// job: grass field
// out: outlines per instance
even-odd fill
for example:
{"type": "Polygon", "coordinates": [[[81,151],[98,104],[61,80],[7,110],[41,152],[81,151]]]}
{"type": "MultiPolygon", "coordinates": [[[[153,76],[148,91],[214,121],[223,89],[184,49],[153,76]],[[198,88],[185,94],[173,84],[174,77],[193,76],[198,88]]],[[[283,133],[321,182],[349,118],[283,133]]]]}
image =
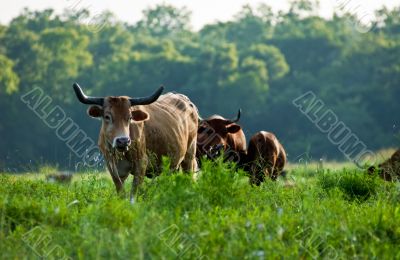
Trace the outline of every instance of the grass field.
{"type": "MultiPolygon", "coordinates": [[[[289,169],[287,180],[269,181],[259,187],[251,187],[244,173],[235,171],[231,166],[219,162],[214,164],[205,162],[203,172],[195,183],[191,176],[180,173],[172,173],[167,170],[159,177],[153,180],[146,180],[136,204],[131,206],[127,198],[119,198],[107,173],[94,173],[76,174],[71,184],[47,183],[43,173],[23,175],[0,174],[0,255],[2,259],[40,258],[55,259],[67,258],[76,259],[232,259],[299,259],[325,258],[329,259],[368,258],[387,259],[400,258],[400,184],[386,183],[377,178],[369,177],[353,167],[328,169],[310,165],[292,165],[289,169]]],[[[131,178],[125,187],[128,192],[131,178]]]]}

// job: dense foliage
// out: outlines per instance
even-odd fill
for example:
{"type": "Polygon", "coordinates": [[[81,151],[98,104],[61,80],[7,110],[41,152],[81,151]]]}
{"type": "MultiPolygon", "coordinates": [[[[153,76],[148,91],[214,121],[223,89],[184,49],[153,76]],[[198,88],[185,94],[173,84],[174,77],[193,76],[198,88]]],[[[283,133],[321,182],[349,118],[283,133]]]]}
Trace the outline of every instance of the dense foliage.
{"type": "Polygon", "coordinates": [[[130,206],[128,199],[122,199],[117,196],[109,175],[89,173],[74,176],[74,182],[68,185],[46,182],[43,174],[14,175],[0,174],[0,248],[2,259],[35,258],[58,259],[91,259],[95,258],[120,259],[232,259],[274,259],[278,258],[293,259],[349,259],[399,259],[400,228],[398,220],[400,216],[400,192],[399,185],[368,176],[354,169],[336,170],[316,170],[304,165],[290,172],[290,182],[280,180],[276,182],[268,181],[260,187],[253,187],[248,184],[248,178],[225,165],[205,163],[203,173],[195,183],[189,175],[180,173],[171,174],[167,171],[161,176],[144,184],[138,202],[130,206]]]}
{"type": "Polygon", "coordinates": [[[357,29],[357,17],[348,13],[336,14],[331,20],[315,16],[317,5],[308,1],[294,1],[289,11],[277,14],[264,4],[256,8],[247,6],[230,21],[207,25],[197,32],[190,29],[190,11],[166,5],[161,5],[145,11],[143,19],[134,25],[121,23],[109,12],[87,22],[90,13],[86,10],[70,10],[59,16],[51,10],[37,12],[26,10],[7,25],[0,27],[0,155],[0,168],[7,171],[26,170],[46,162],[72,168],[80,161],[44,122],[21,100],[21,96],[36,87],[43,89],[53,101],[48,110],[59,105],[88,136],[96,141],[99,123],[85,116],[85,106],[78,103],[73,94],[71,84],[78,81],[91,95],[122,95],[139,96],[149,94],[162,83],[168,90],[184,93],[194,101],[203,117],[216,113],[232,118],[239,107],[243,109],[242,123],[248,138],[258,130],[274,131],[286,148],[290,160],[296,161],[304,154],[314,159],[322,157],[342,159],[342,154],[291,102],[310,89],[320,99],[372,150],[399,145],[400,105],[400,8],[391,10],[383,9],[377,12],[376,24],[366,34],[357,29]]]}

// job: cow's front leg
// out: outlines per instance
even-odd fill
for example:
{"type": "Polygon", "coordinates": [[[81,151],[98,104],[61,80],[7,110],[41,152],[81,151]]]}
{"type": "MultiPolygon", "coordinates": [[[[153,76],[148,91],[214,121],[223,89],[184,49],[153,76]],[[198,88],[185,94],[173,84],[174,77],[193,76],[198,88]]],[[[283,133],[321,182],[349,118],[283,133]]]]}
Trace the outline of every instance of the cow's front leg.
{"type": "Polygon", "coordinates": [[[121,177],[118,175],[120,174],[115,162],[108,162],[107,165],[107,167],[111,175],[113,181],[116,188],[117,194],[122,195],[123,195],[123,185],[125,180],[127,176],[121,177]]]}
{"type": "Polygon", "coordinates": [[[116,188],[117,193],[119,194],[121,192],[123,185],[122,180],[116,175],[118,174],[116,170],[115,163],[113,162],[107,161],[107,165],[106,163],[109,172],[111,176],[113,181],[116,188]]]}
{"type": "Polygon", "coordinates": [[[113,175],[112,178],[116,188],[117,194],[119,194],[122,198],[124,195],[123,185],[126,179],[126,177],[119,177],[118,175],[116,176],[113,175]]]}
{"type": "Polygon", "coordinates": [[[140,162],[136,164],[133,175],[134,176],[130,193],[130,203],[133,204],[134,204],[135,200],[136,195],[137,196],[139,188],[142,183],[143,182],[147,167],[148,159],[147,161],[147,156],[144,156],[144,157],[140,162]]]}

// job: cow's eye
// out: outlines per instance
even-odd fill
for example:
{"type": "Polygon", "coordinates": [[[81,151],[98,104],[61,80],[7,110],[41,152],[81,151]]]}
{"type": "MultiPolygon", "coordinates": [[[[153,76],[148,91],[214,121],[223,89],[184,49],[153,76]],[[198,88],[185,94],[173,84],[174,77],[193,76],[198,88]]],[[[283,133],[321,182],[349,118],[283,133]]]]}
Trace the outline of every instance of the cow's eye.
{"type": "Polygon", "coordinates": [[[105,114],[104,119],[106,122],[110,122],[111,120],[111,116],[110,115],[106,115],[105,114]]]}

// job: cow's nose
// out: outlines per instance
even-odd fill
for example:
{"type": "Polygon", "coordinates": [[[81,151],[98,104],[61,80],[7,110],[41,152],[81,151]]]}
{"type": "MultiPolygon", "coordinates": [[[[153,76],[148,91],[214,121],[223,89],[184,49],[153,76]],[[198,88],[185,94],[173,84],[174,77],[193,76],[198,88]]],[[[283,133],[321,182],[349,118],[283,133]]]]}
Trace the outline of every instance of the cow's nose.
{"type": "Polygon", "coordinates": [[[116,146],[119,148],[124,148],[128,146],[129,146],[131,141],[129,137],[118,137],[116,140],[116,146]]]}

